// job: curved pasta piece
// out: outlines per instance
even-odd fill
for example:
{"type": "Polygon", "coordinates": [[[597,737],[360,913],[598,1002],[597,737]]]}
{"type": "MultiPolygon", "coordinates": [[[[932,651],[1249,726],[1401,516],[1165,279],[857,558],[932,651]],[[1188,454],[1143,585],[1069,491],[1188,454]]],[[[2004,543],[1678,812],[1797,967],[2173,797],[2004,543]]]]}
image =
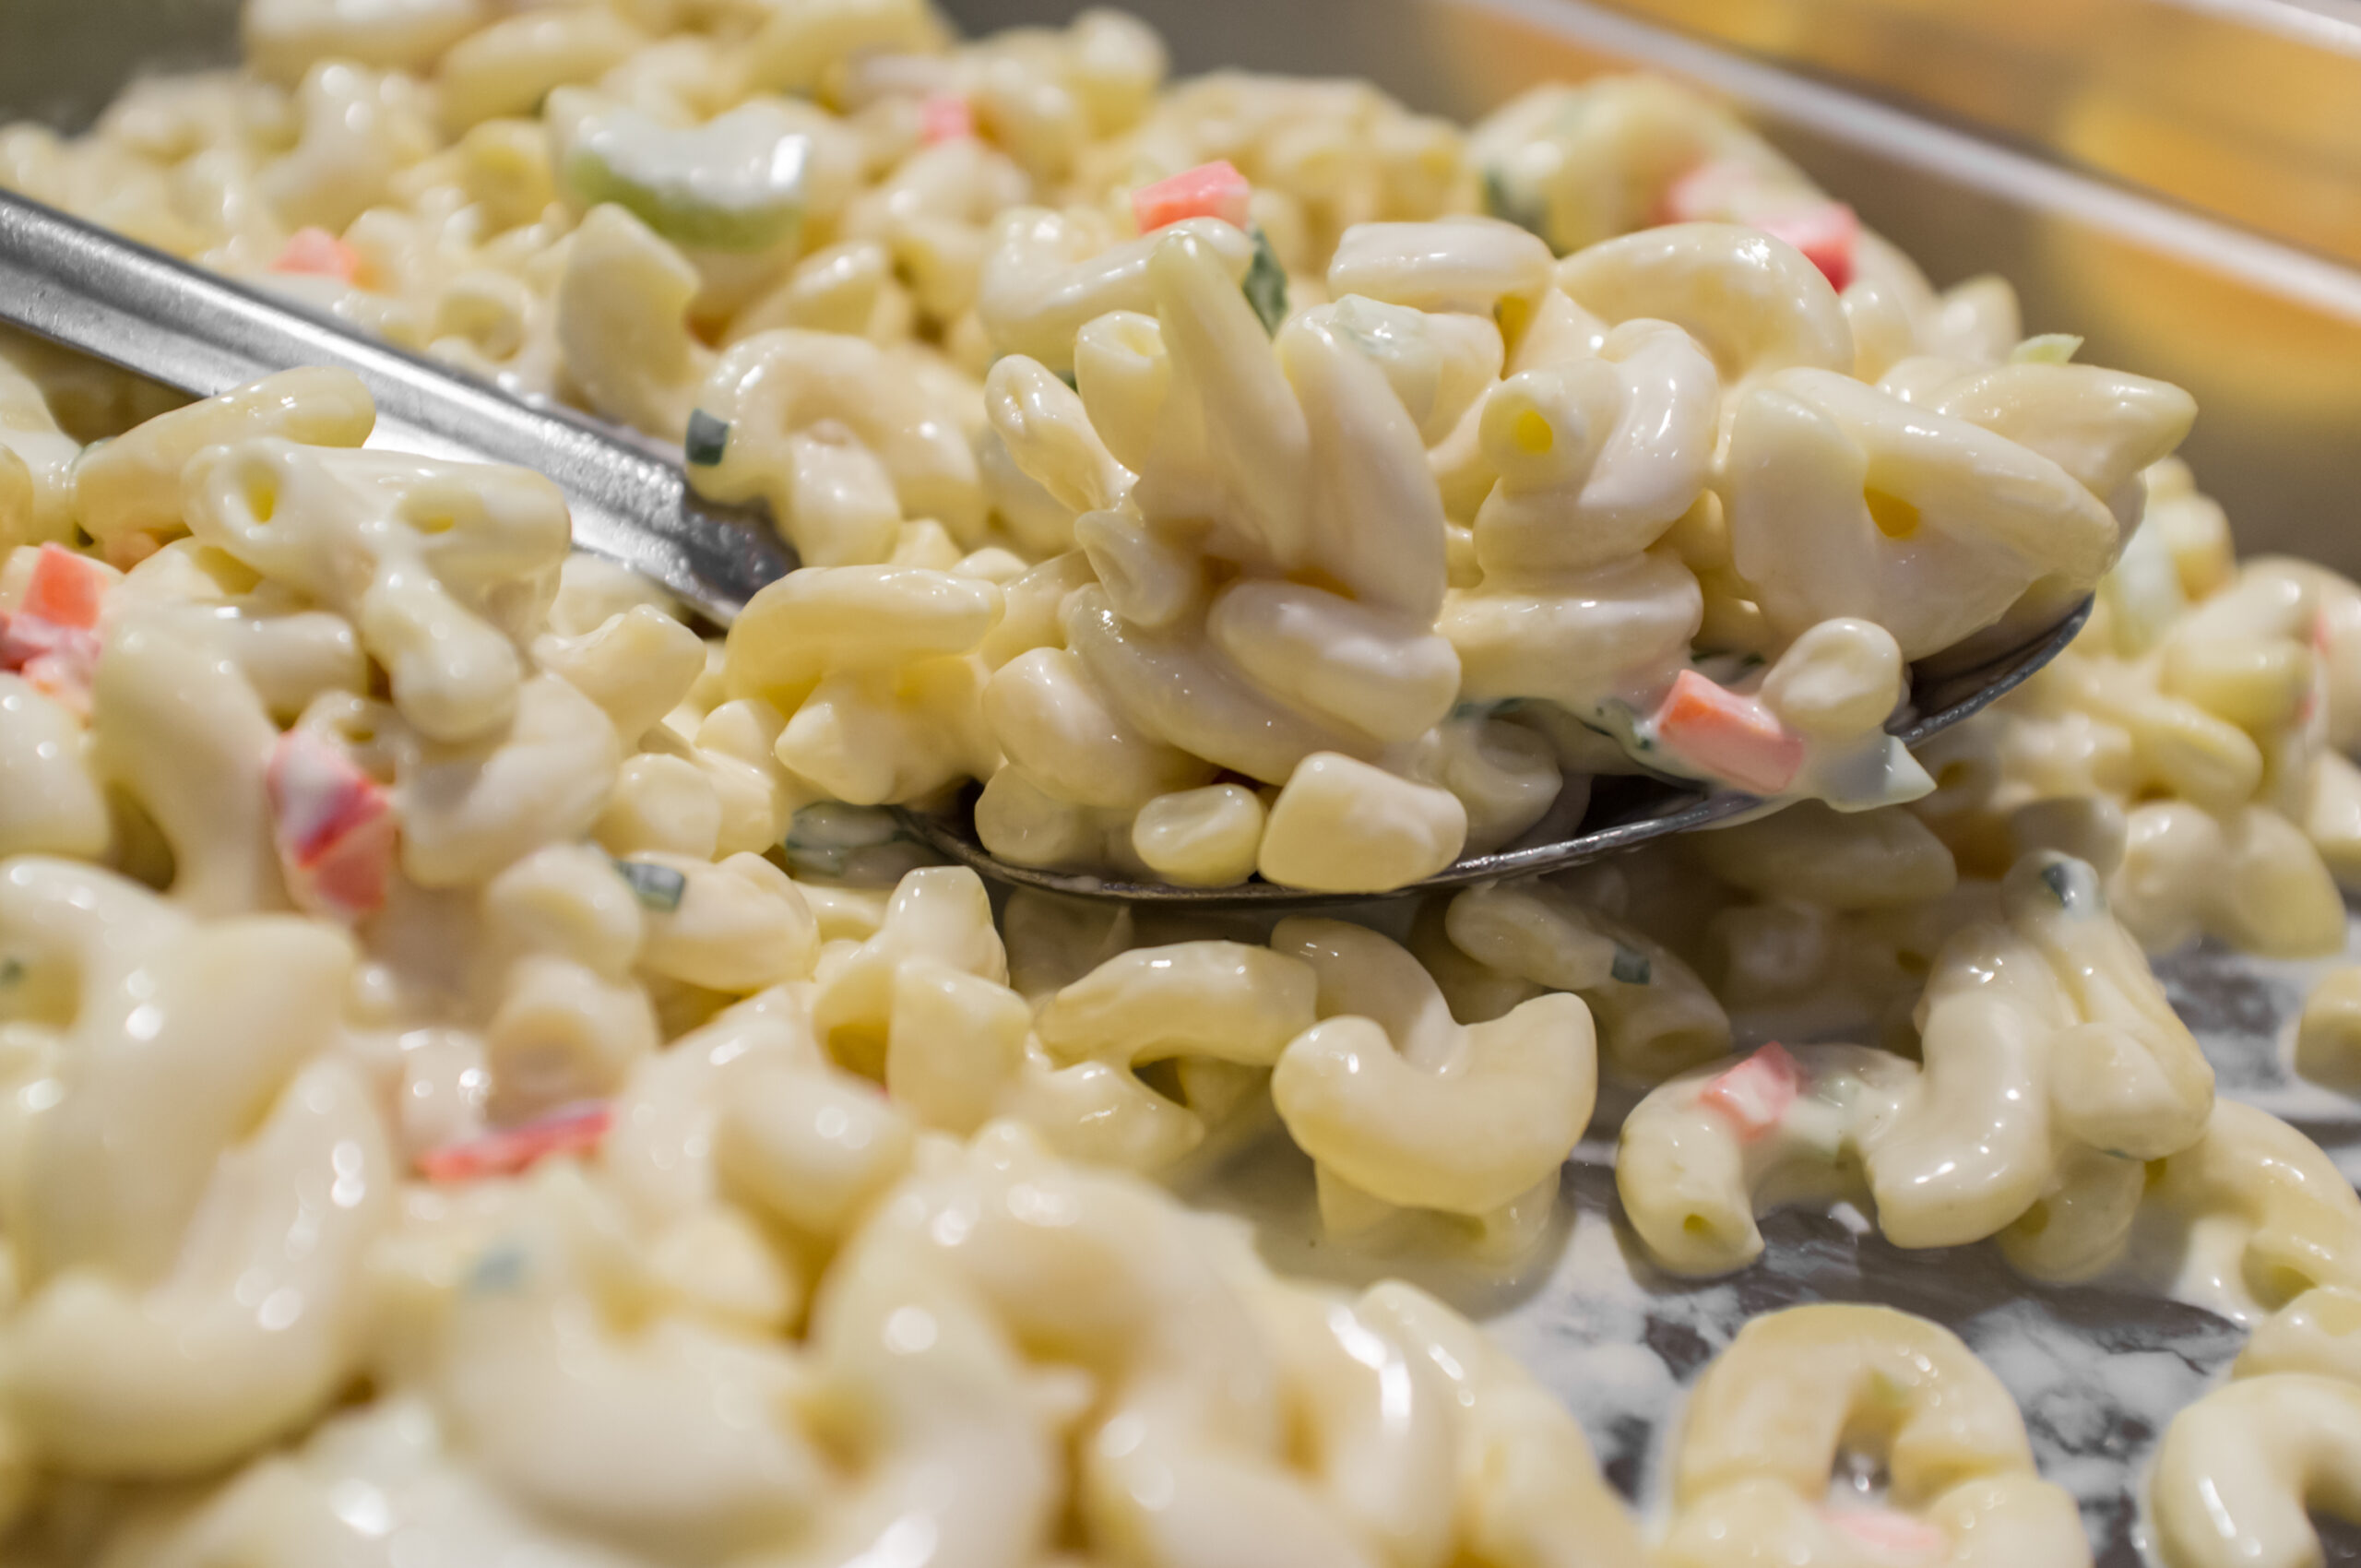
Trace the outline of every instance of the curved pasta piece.
{"type": "Polygon", "coordinates": [[[692,453],[689,475],[699,493],[726,503],[763,499],[805,563],[824,566],[884,562],[893,554],[903,519],[933,518],[956,540],[980,541],[984,519],[981,479],[962,425],[937,408],[926,384],[897,359],[866,340],[839,334],[785,328],[755,335],[731,346],[716,362],[696,397],[696,411],[721,427],[718,450],[692,453]]]}
{"type": "Polygon", "coordinates": [[[302,447],[272,436],[208,452],[190,466],[188,521],[197,538],[347,616],[366,650],[389,672],[394,705],[421,733],[442,742],[465,743],[507,724],[515,714],[525,671],[520,648],[545,616],[571,537],[565,504],[553,483],[528,470],[378,453],[302,447]]]}
{"type": "Polygon", "coordinates": [[[0,674],[0,861],[22,854],[45,854],[95,861],[104,852],[113,836],[106,803],[85,751],[83,728],[69,708],[15,674],[0,674]]]}
{"type": "Polygon", "coordinates": [[[1331,296],[1358,295],[1425,312],[1492,315],[1506,298],[1536,299],[1550,286],[1554,256],[1537,237],[1510,222],[1461,217],[1429,222],[1374,222],[1356,224],[1342,236],[1328,266],[1326,279],[1331,296]]]}
{"type": "Polygon", "coordinates": [[[1290,1134],[1327,1173],[1386,1204],[1489,1219],[1556,1176],[1588,1123],[1596,1093],[1596,1043],[1586,1006],[1571,994],[1536,997],[1492,1022],[1463,1028],[1453,1022],[1432,980],[1406,952],[1377,934],[1343,922],[1299,918],[1283,922],[1273,934],[1275,947],[1300,956],[1322,977],[1322,1020],[1286,1047],[1274,1072],[1272,1093],[1290,1134]]]}
{"type": "Polygon", "coordinates": [[[1068,595],[1062,618],[1068,646],[1121,713],[1140,730],[1197,757],[1269,783],[1283,783],[1305,757],[1318,752],[1365,753],[1376,750],[1375,742],[1341,725],[1324,723],[1265,694],[1199,639],[1129,624],[1114,610],[1105,590],[1093,585],[1068,595]]]}
{"type": "Polygon", "coordinates": [[[2159,1450],[2150,1486],[2159,1556],[2168,1568],[2294,1568],[2320,1560],[2321,1548],[2310,1510],[2349,1516],[2361,1483],[2361,1387],[2339,1379],[2288,1371],[2243,1379],[2207,1396],[2174,1417],[2159,1450]]]}
{"type": "Polygon", "coordinates": [[[2109,507],[2126,533],[2137,527],[2145,501],[2144,470],[2171,454],[2185,437],[2197,414],[2193,398],[2171,384],[2097,366],[2015,362],[1973,373],[1926,399],[1928,408],[1992,431],[2053,460],[2109,507]]]}
{"type": "Polygon", "coordinates": [[[261,0],[244,12],[241,34],[248,59],[259,72],[279,80],[296,80],[318,59],[335,58],[416,72],[430,66],[444,51],[485,23],[492,14],[483,0],[401,0],[388,6],[357,12],[332,0],[261,0]]]}
{"type": "Polygon", "coordinates": [[[1617,1180],[1635,1228],[1657,1260],[1679,1272],[1720,1273],[1750,1262],[1762,1250],[1754,1215],[1786,1201],[1870,1194],[1885,1235],[1900,1247],[1956,1246],[2002,1232],[2050,1256],[2121,1245],[2147,1159],[2186,1158],[2213,1109],[2212,1071],[2129,937],[2109,917],[2090,867],[2052,852],[2024,857],[2003,883],[2004,924],[1973,924],[1953,935],[1938,956],[1918,1011],[1922,1064],[1855,1046],[1768,1047],[1740,1064],[1704,1069],[1655,1089],[1625,1121],[1617,1180]]]}
{"type": "Polygon", "coordinates": [[[1477,556],[1487,576],[1578,571],[1602,566],[1647,549],[1691,505],[1703,490],[1715,443],[1719,386],[1713,364],[1686,333],[1660,323],[1635,320],[1609,331],[1596,357],[1523,372],[1494,388],[1485,402],[1480,434],[1486,456],[1501,476],[1473,522],[1477,556]]]}
{"type": "Polygon", "coordinates": [[[307,445],[344,448],[361,447],[374,426],[375,408],[364,385],[350,371],[308,368],[287,371],[160,415],[89,451],[73,468],[73,500],[76,523],[102,544],[143,532],[165,538],[184,531],[183,479],[191,460],[206,448],[273,434],[307,445]]]}
{"type": "MultiPolygon", "coordinates": [[[[1074,1507],[1086,1538],[1101,1550],[1115,1543],[1170,1568],[1215,1568],[1252,1562],[1349,1565],[1366,1561],[1351,1532],[1303,1476],[1276,1464],[1284,1439],[1281,1369],[1246,1303],[1179,1215],[1150,1192],[1121,1178],[1059,1168],[1017,1128],[990,1127],[971,1146],[962,1169],[914,1179],[863,1238],[863,1246],[903,1254],[957,1281],[992,1305],[1014,1335],[1091,1372],[1100,1384],[1080,1455],[1074,1507]],[[968,1224],[936,1223],[943,1212],[974,1216],[968,1224]]],[[[1014,1455],[979,1456],[980,1476],[1001,1475],[1014,1455]]],[[[1003,1487],[1010,1499],[1038,1498],[1038,1491],[1003,1487]]]]}
{"type": "Polygon", "coordinates": [[[1114,956],[1056,993],[1035,1023],[1043,1044],[1062,1060],[1098,1059],[1132,1067],[1175,1055],[1207,1056],[1249,1066],[1274,1066],[1289,1041],[1313,1025],[1317,971],[1279,951],[1231,942],[1198,941],[1135,950],[1114,956]]]}
{"type": "Polygon", "coordinates": [[[977,304],[979,318],[1000,351],[1031,357],[1055,372],[1078,368],[1076,339],[1089,322],[1110,313],[1157,311],[1157,292],[1150,279],[1150,260],[1166,243],[1180,238],[1201,249],[1234,294],[1253,259],[1253,244],[1243,232],[1216,219],[1192,218],[1114,245],[1071,216],[1022,207],[1001,216],[996,244],[983,266],[977,304]]]}
{"type": "Polygon", "coordinates": [[[1651,938],[1538,882],[1472,889],[1453,898],[1444,919],[1449,939],[1457,950],[1496,974],[1583,996],[1595,1014],[1606,1055],[1623,1073],[1650,1083],[1720,1054],[1730,1047],[1731,1023],[1720,1002],[1686,963],[1651,938]]]}
{"type": "Polygon", "coordinates": [[[336,1030],[354,952],[343,934],[319,923],[267,915],[200,925],[145,890],[96,868],[25,857],[0,866],[0,932],[36,994],[54,996],[63,1026],[18,1025],[49,1039],[48,1094],[12,1111],[11,1238],[28,1286],[26,1308],[0,1331],[0,1361],[14,1418],[57,1465],[98,1474],[180,1475],[219,1465],[300,1423],[332,1395],[357,1358],[360,1252],[386,1216],[392,1178],[373,1108],[341,1066],[305,1067],[336,1030]],[[230,1282],[249,1277],[262,1289],[232,1294],[230,1282]],[[139,1159],[121,1158],[125,1139],[136,1143],[139,1159]]]}
{"type": "Polygon", "coordinates": [[[1651,711],[1687,657],[1703,616],[1703,599],[1696,578],[1679,560],[1653,552],[1582,573],[1532,582],[1513,581],[1450,591],[1437,627],[1460,654],[1463,701],[1495,702],[1519,696],[1546,698],[1585,719],[1651,711]]]}
{"type": "Polygon", "coordinates": [[[1779,1203],[1834,1200],[1861,1194],[1865,1186],[1854,1166],[1916,1083],[1909,1062],[1869,1048],[1829,1043],[1759,1052],[1736,1067],[1714,1066],[1675,1079],[1650,1093],[1625,1117],[1616,1160],[1617,1183],[1626,1215],[1654,1261],[1676,1274],[1701,1276],[1726,1273],[1751,1263],[1764,1249],[1756,1217],[1779,1203]]]}
{"type": "Polygon", "coordinates": [[[685,319],[701,283],[694,266],[625,208],[609,202],[593,208],[574,235],[556,290],[555,337],[568,382],[595,412],[670,441],[681,440],[716,356],[692,335],[685,319]]]}
{"type": "Polygon", "coordinates": [[[1799,367],[1846,374],[1852,371],[1856,352],[1842,304],[1820,270],[1792,245],[1755,229],[1720,223],[1679,223],[1652,228],[1594,244],[1567,257],[1557,268],[1557,284],[1578,303],[1611,326],[1642,317],[1670,322],[1693,337],[1712,357],[1725,380],[1733,383],[1799,367]]]}
{"type": "Polygon", "coordinates": [[[1309,436],[1309,485],[1303,561],[1340,583],[1354,600],[1373,610],[1394,613],[1423,629],[1440,611],[1446,582],[1444,522],[1441,499],[1417,426],[1378,364],[1333,315],[1315,311],[1299,314],[1280,329],[1275,341],[1278,364],[1301,408],[1309,436]]]}
{"type": "MultiPolygon", "coordinates": [[[[2086,1278],[2122,1259],[2138,1226],[2156,1232],[2162,1253],[2177,1261],[2173,1291],[2225,1313],[2250,1320],[2319,1286],[2361,1287],[2361,1199],[2313,1141],[2267,1112],[2231,1100],[2216,1099],[2201,1140],[2159,1162],[2137,1191],[2137,1207],[2086,1245],[2068,1250],[2047,1245],[2047,1228],[2023,1222],[2002,1241],[2012,1265],[2041,1278],[2086,1278]]],[[[2088,1183],[2068,1183],[2058,1197],[2067,1203],[2092,1200],[2088,1183]]]]}
{"type": "Polygon", "coordinates": [[[1649,1557],[1624,1503],[1600,1478],[1588,1442],[1565,1407],[1539,1386],[1480,1329],[1418,1289],[1395,1280],[1371,1287],[1354,1304],[1355,1318],[1381,1325],[1442,1367],[1464,1409],[1458,1433],[1463,1539],[1478,1560],[1503,1563],[1595,1562],[1605,1568],[1634,1568],[1649,1557]]]}
{"type": "Polygon", "coordinates": [[[2087,588],[2110,565],[2119,546],[2120,528],[2103,502],[2049,457],[1966,421],[1919,409],[1833,372],[1798,368],[1770,376],[1737,395],[1721,487],[1735,562],[1774,629],[1791,636],[1832,616],[1855,616],[1887,627],[1910,659],[1937,651],[1994,622],[2035,582],[2049,576],[2087,588]]]}
{"type": "Polygon", "coordinates": [[[500,1488],[565,1525],[611,1538],[716,1553],[754,1546],[791,1528],[816,1509],[825,1476],[818,1455],[785,1407],[794,1371],[782,1349],[718,1331],[676,1312],[628,1327],[629,1280],[596,1250],[622,1240],[598,1233],[603,1218],[577,1174],[540,1184],[476,1250],[446,1308],[427,1386],[457,1443],[500,1488]]]}
{"type": "Polygon", "coordinates": [[[1009,762],[1058,798],[1089,807],[1137,809],[1160,795],[1204,783],[1212,775],[1212,767],[1176,748],[1146,738],[1105,701],[1076,655],[1062,648],[1040,647],[1019,656],[996,671],[982,691],[982,717],[1009,762]]]}
{"type": "Polygon", "coordinates": [[[1764,1547],[1800,1561],[1850,1561],[1867,1541],[1904,1545],[1914,1560],[1952,1564],[2017,1562],[2069,1568],[2090,1561],[2079,1512],[2070,1495],[2036,1476],[2022,1418],[2005,1388],[1955,1336],[1930,1322],[1883,1307],[1822,1304],[1793,1308],[1753,1318],[1706,1371],[1691,1393],[1674,1455],[1674,1519],[1662,1553],[1667,1562],[1699,1565],[1739,1562],[1764,1547]],[[1879,1510],[1823,1504],[1840,1446],[1868,1446],[1891,1474],[1890,1503],[1879,1510]]]}
{"type": "Polygon", "coordinates": [[[0,1332],[0,1380],[13,1421],[51,1465],[89,1475],[171,1476],[200,1473],[299,1428],[326,1405],[359,1362],[366,1309],[362,1283],[364,1252],[393,1212],[395,1175],[370,1094],[348,1066],[324,1061],[295,1075],[250,1139],[227,1150],[201,1185],[204,1200],[171,1272],[154,1280],[125,1279],[101,1266],[71,1267],[54,1276],[0,1332]]]}

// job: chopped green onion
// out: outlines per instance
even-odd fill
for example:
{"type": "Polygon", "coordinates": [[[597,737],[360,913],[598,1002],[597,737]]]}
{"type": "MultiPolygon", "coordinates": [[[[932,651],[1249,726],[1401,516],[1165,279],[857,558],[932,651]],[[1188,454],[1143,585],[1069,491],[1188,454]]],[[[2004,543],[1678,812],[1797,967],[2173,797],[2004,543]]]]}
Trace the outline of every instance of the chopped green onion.
{"type": "Polygon", "coordinates": [[[684,444],[686,460],[690,466],[707,467],[718,465],[725,454],[731,431],[730,424],[701,410],[695,410],[689,416],[684,444]]]}
{"type": "Polygon", "coordinates": [[[2094,876],[2090,868],[2082,861],[2068,859],[2052,861],[2042,868],[2040,877],[2064,909],[2078,913],[2085,912],[2099,895],[2094,876]]]}
{"type": "Polygon", "coordinates": [[[1636,985],[1648,985],[1652,980],[1652,963],[1647,955],[1617,943],[1611,967],[1611,976],[1616,982],[1636,985]]]}
{"type": "Polygon", "coordinates": [[[0,961],[0,987],[13,986],[22,980],[27,971],[25,967],[19,960],[9,958],[0,961]]]}
{"type": "Polygon", "coordinates": [[[1259,224],[1251,231],[1255,246],[1253,259],[1240,287],[1268,333],[1275,334],[1287,316],[1288,309],[1287,276],[1267,236],[1259,224]]]}
{"type": "Polygon", "coordinates": [[[685,888],[685,875],[678,870],[645,862],[619,860],[612,861],[618,873],[633,889],[637,899],[644,907],[664,912],[675,911],[679,907],[685,888]]]}
{"type": "Polygon", "coordinates": [[[524,1249],[513,1241],[504,1241],[488,1250],[476,1260],[465,1278],[464,1289],[469,1294],[503,1294],[515,1290],[521,1284],[528,1261],[524,1249]]]}
{"type": "Polygon", "coordinates": [[[1484,207],[1489,215],[1511,222],[1546,240],[1546,215],[1539,203],[1520,196],[1512,191],[1505,176],[1498,168],[1486,168],[1482,176],[1484,207]]]}
{"type": "Polygon", "coordinates": [[[2012,363],[2066,364],[2071,362],[2084,341],[2082,337],[2070,334],[2054,333],[2027,338],[2015,346],[2009,358],[2012,363]]]}

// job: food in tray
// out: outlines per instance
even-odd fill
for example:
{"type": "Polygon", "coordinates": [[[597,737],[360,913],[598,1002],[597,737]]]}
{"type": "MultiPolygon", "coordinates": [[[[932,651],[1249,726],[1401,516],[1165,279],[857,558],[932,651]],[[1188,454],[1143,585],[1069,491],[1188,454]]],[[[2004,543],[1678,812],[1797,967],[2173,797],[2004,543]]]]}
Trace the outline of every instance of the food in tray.
{"type": "MultiPolygon", "coordinates": [[[[2361,589],[2316,566],[2232,560],[2225,520],[2172,457],[2190,400],[2023,328],[1998,279],[1942,291],[1723,110],[1645,77],[1539,89],[1466,133],[1355,83],[1222,75],[1169,85],[1155,36],[1114,13],[960,44],[915,0],[499,8],[479,0],[250,0],[245,71],[139,84],[85,137],[0,131],[0,181],[478,372],[675,440],[702,493],[765,503],[806,562],[718,636],[639,579],[571,553],[563,497],[537,474],[366,450],[374,410],[348,375],[304,368],[184,407],[33,343],[0,344],[0,1556],[42,1567],[533,1562],[591,1568],[821,1563],[1707,1564],[1772,1543],[1795,1563],[2081,1562],[2089,1547],[2000,1384],[1942,1328],[1891,1310],[1813,1305],[1759,1319],[1705,1372],[1643,1512],[1614,1494],[1574,1415],[1442,1300],[1395,1280],[1352,1294],[1280,1277],[1199,1199],[1244,1149],[1291,1146],[1315,1233],[1348,1258],[1513,1275],[1549,1260],[1561,1175],[1607,1087],[1624,1115],[1616,1175],[1643,1280],[1746,1267],[1773,1207],[1851,1200],[1903,1248],[1989,1247],[2032,1281],[2107,1278],[2259,1325],[2238,1378],[2175,1421],[2156,1465],[2156,1547],[2172,1568],[2305,1551],[2298,1479],[2348,1474],[2361,1199],[2296,1127],[2225,1098],[2147,959],[2200,933],[2276,957],[2340,953],[2361,835],[2361,589]],[[1793,803],[1747,823],[1544,879],[1277,921],[992,893],[873,809],[977,781],[984,840],[1008,859],[1187,882],[1379,891],[1580,812],[1594,778],[1643,769],[1793,803]],[[2006,647],[2096,592],[2089,626],[2051,669],[1914,760],[1884,733],[1912,665],[2006,647]],[[1883,1496],[1828,1493],[1846,1467],[1887,1473],[1883,1496]]],[[[2350,973],[2308,1009],[2297,1068],[2349,1083],[2350,973]]]]}

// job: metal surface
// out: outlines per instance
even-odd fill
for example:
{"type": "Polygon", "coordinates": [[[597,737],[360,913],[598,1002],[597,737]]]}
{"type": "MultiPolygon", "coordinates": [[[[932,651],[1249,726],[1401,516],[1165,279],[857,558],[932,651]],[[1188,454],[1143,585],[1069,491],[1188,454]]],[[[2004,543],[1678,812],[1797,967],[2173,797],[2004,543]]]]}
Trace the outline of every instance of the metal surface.
{"type": "MultiPolygon", "coordinates": [[[[1516,846],[1463,858],[1435,876],[1381,895],[1311,892],[1257,881],[1226,887],[1189,887],[1111,880],[1096,875],[1014,865],[996,859],[979,841],[973,826],[973,790],[942,813],[896,806],[893,814],[907,832],[938,852],[1001,883],[1088,898],[1216,909],[1281,909],[1350,904],[1567,869],[1664,837],[1703,828],[1760,808],[1762,801],[1739,791],[1701,792],[1691,785],[1652,778],[1604,779],[1574,837],[1516,846]]],[[[2055,626],[2031,642],[1973,666],[1914,683],[1911,704],[1887,726],[1890,732],[1913,748],[2015,689],[2065,648],[2087,620],[2093,602],[2088,597],[2055,626]]]]}
{"type": "Polygon", "coordinates": [[[379,419],[372,444],[430,456],[517,464],[547,475],[566,493],[577,547],[643,573],[725,624],[755,590],[793,564],[772,528],[757,515],[705,505],[689,491],[680,468],[623,435],[566,410],[533,408],[500,390],[373,339],[337,320],[211,274],[12,194],[0,191],[0,320],[195,395],[208,396],[294,366],[334,366],[360,375],[377,403],[379,419]]]}
{"type": "Polygon", "coordinates": [[[2283,0],[2047,0],[2040,6],[2000,4],[1931,6],[1910,0],[1605,0],[1612,8],[1987,133],[2349,264],[2361,259],[2361,2],[2323,0],[2308,9],[2283,0]]]}

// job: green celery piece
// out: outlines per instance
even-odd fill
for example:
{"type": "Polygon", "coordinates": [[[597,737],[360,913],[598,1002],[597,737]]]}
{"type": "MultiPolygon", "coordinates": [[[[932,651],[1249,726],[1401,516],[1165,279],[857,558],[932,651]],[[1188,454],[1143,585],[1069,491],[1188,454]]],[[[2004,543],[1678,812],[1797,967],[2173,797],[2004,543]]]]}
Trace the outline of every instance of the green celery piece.
{"type": "Polygon", "coordinates": [[[1508,177],[1498,167],[1487,167],[1481,175],[1484,207],[1488,215],[1511,222],[1546,240],[1547,215],[1540,202],[1512,189],[1508,177]]]}
{"type": "Polygon", "coordinates": [[[2070,362],[2085,340],[2079,335],[2052,333],[2024,339],[2011,351],[2011,363],[2033,363],[2063,364],[2070,362]]]}
{"type": "Polygon", "coordinates": [[[668,240],[689,247],[742,252],[763,250],[794,236],[801,225],[812,143],[776,107],[757,101],[742,105],[706,125],[689,129],[668,125],[632,107],[618,105],[580,114],[564,154],[560,172],[569,195],[585,208],[611,202],[623,206],[668,240]]]}
{"type": "Polygon", "coordinates": [[[731,430],[730,424],[700,409],[692,411],[686,426],[684,451],[687,463],[692,466],[707,467],[718,465],[725,455],[731,430]]]}
{"type": "Polygon", "coordinates": [[[685,889],[685,875],[678,870],[653,863],[616,859],[612,863],[619,876],[631,886],[639,902],[645,907],[662,912],[677,911],[685,889]]]}
{"type": "Polygon", "coordinates": [[[1647,985],[1652,982],[1652,963],[1647,955],[1618,943],[1615,947],[1611,967],[1611,978],[1619,984],[1647,985]]]}

